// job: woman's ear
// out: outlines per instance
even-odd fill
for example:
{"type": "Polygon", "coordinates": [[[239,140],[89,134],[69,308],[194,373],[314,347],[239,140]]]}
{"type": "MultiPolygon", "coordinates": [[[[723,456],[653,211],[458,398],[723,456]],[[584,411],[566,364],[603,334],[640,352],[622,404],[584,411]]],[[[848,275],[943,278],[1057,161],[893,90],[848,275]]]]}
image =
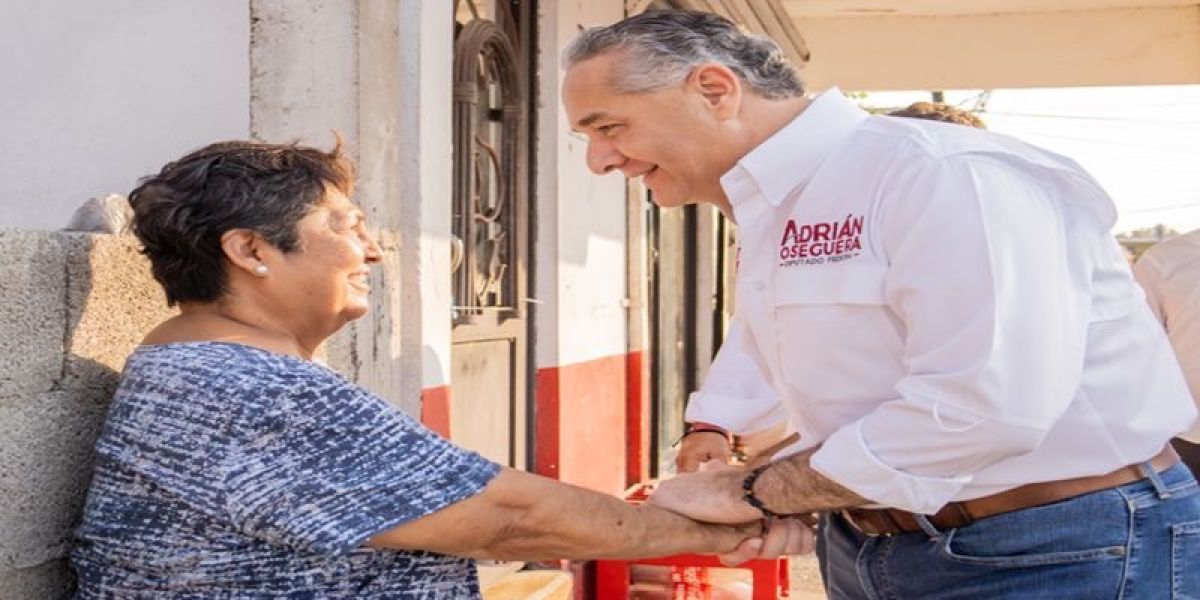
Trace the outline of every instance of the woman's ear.
{"type": "Polygon", "coordinates": [[[221,238],[221,247],[227,259],[234,268],[243,270],[248,274],[258,277],[262,277],[268,274],[269,268],[263,261],[259,251],[261,247],[265,242],[259,235],[251,230],[238,228],[226,231],[221,238]]]}
{"type": "Polygon", "coordinates": [[[695,68],[689,78],[689,82],[703,97],[707,106],[714,110],[716,116],[721,119],[729,118],[737,114],[740,104],[742,91],[740,79],[728,66],[714,62],[701,65],[695,68]]]}

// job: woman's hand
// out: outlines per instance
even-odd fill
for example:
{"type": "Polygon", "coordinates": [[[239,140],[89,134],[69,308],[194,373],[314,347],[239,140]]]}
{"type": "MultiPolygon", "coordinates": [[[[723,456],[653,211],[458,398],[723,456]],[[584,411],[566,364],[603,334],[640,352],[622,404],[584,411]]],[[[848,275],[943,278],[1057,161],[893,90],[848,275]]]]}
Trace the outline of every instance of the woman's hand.
{"type": "Polygon", "coordinates": [[[741,483],[747,474],[744,469],[737,467],[717,468],[682,474],[659,482],[648,500],[648,504],[672,511],[695,520],[705,522],[735,524],[759,520],[763,517],[760,511],[744,501],[742,497],[741,483]]]}

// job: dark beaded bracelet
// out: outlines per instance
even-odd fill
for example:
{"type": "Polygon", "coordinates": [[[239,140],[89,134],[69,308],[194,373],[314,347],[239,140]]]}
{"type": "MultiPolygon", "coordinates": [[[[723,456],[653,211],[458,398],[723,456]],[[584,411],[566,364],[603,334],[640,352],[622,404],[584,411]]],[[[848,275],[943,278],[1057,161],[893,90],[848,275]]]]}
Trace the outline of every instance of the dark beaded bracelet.
{"type": "Polygon", "coordinates": [[[743,500],[761,512],[765,518],[784,518],[798,516],[797,514],[786,513],[777,513],[767,508],[763,502],[755,494],[753,490],[754,485],[759,476],[772,464],[766,463],[750,471],[748,475],[744,478],[742,483],[743,495],[743,500]]]}

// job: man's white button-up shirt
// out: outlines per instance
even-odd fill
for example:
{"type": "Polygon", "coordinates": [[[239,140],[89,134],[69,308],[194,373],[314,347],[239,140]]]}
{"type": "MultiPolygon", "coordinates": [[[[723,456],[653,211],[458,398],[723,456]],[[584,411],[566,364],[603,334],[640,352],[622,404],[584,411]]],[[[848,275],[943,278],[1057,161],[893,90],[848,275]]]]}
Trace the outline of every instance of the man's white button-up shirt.
{"type": "MultiPolygon", "coordinates": [[[[1147,301],[1152,311],[1165,328],[1196,403],[1200,403],[1200,229],[1189,233],[1158,243],[1143,254],[1133,268],[1135,277],[1145,290],[1147,301]]],[[[1200,422],[1182,437],[1194,443],[1200,443],[1200,422]]]]}
{"type": "Polygon", "coordinates": [[[743,432],[786,419],[803,437],[793,451],[820,444],[810,463],[820,473],[876,503],[931,514],[950,501],[981,497],[1023,484],[1104,473],[1154,456],[1170,437],[1189,428],[1197,415],[1165,337],[1144,301],[1110,232],[1116,209],[1102,189],[1073,161],[1003,136],[957,125],[868,115],[834,89],[821,95],[798,117],[752,151],[722,178],[741,239],[735,319],[702,387],[690,400],[686,417],[743,432]]]}

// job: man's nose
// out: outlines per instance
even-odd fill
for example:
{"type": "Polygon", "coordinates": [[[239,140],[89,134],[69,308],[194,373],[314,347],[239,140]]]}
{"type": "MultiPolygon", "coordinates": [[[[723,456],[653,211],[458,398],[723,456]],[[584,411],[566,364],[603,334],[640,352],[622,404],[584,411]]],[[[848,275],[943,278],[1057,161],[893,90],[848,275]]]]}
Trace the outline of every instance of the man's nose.
{"type": "Polygon", "coordinates": [[[589,141],[587,152],[587,163],[590,170],[597,175],[602,175],[617,169],[624,163],[626,159],[612,144],[605,141],[589,141]]]}

